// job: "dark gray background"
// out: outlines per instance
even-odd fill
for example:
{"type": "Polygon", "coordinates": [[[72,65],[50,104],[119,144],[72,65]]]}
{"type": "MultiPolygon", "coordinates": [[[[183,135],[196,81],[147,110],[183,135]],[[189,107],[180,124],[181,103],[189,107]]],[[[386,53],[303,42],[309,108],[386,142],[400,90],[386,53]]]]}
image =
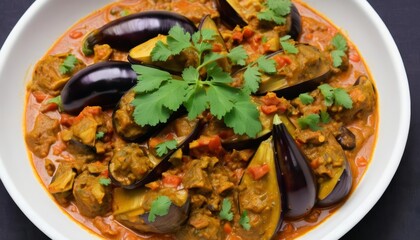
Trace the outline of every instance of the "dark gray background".
{"type": "MultiPolygon", "coordinates": [[[[412,112],[410,132],[406,149],[399,168],[390,185],[380,200],[361,222],[356,225],[351,231],[341,239],[347,240],[354,239],[377,239],[386,240],[403,239],[407,240],[420,239],[420,161],[419,147],[420,141],[420,130],[417,125],[419,118],[419,110],[416,106],[420,98],[415,93],[420,90],[420,31],[418,14],[420,14],[420,1],[414,0],[387,0],[368,0],[379,14],[391,32],[399,48],[408,74],[412,103],[412,112]]],[[[0,239],[15,240],[25,239],[42,240],[49,239],[29,221],[12,200],[0,182],[0,239]]],[[[0,46],[1,46],[17,21],[34,0],[0,0],[0,46]]],[[[29,38],[27,44],[31,44],[29,38]]]]}

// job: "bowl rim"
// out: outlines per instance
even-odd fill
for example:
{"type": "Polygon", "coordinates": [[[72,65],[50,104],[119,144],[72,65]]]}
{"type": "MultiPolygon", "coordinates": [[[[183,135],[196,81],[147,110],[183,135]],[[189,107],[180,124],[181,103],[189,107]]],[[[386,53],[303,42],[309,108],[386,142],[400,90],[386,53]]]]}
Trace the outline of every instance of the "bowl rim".
{"type": "MultiPolygon", "coordinates": [[[[398,145],[393,150],[389,158],[393,160],[387,167],[382,174],[383,177],[365,199],[362,206],[356,211],[353,211],[337,228],[323,236],[323,239],[338,239],[356,225],[369,211],[377,202],[383,194],[394,176],[402,158],[409,132],[411,114],[411,104],[408,80],[402,58],[395,42],[391,34],[385,24],[377,13],[367,1],[361,1],[353,0],[352,2],[368,14],[375,26],[386,40],[387,50],[394,56],[391,60],[395,67],[396,73],[400,78],[398,83],[404,94],[401,95],[401,102],[408,105],[409,107],[401,108],[402,113],[399,117],[401,124],[401,130],[397,136],[397,141],[398,145]]],[[[17,190],[16,185],[11,179],[3,164],[3,160],[0,156],[0,177],[7,191],[17,205],[22,211],[40,230],[53,239],[66,239],[68,238],[55,228],[45,219],[34,212],[32,207],[28,200],[23,198],[22,194],[17,190]]],[[[21,33],[22,29],[36,14],[44,5],[53,0],[36,0],[32,4],[22,16],[10,33],[0,50],[0,75],[6,59],[4,58],[10,54],[10,49],[14,41],[21,33]]],[[[363,184],[364,176],[359,184],[363,184]]]]}

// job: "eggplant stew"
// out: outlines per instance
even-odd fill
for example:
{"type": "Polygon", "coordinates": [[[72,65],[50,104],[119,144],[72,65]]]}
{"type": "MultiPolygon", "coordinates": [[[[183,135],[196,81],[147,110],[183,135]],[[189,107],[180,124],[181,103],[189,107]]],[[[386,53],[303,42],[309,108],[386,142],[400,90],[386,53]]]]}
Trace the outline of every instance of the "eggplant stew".
{"type": "Polygon", "coordinates": [[[294,239],[316,227],[343,205],[363,176],[374,148],[378,121],[377,93],[368,69],[354,45],[343,32],[302,1],[246,0],[120,0],[106,6],[86,17],[67,30],[36,65],[27,88],[27,102],[25,110],[25,138],[34,168],[40,179],[59,206],[82,225],[102,238],[120,240],[151,239],[294,239]]]}

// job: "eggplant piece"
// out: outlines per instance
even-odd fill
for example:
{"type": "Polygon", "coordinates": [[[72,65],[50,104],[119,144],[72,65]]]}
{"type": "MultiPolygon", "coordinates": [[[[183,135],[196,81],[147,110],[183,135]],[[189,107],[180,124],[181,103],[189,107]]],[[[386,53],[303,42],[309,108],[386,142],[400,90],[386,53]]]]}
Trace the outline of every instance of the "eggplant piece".
{"type": "Polygon", "coordinates": [[[254,215],[258,215],[259,221],[252,221],[251,229],[248,231],[244,231],[239,227],[239,234],[244,236],[248,239],[272,239],[280,229],[283,221],[285,203],[284,198],[283,184],[279,162],[275,158],[275,154],[272,145],[272,139],[270,138],[261,143],[252,159],[251,159],[239,185],[238,201],[239,209],[242,214],[246,210],[250,219],[254,219],[254,215]],[[265,169],[266,173],[262,176],[254,173],[256,169],[265,169]]]}
{"type": "MultiPolygon", "coordinates": [[[[281,72],[271,75],[267,75],[263,74],[261,83],[256,95],[264,95],[268,92],[275,92],[280,97],[284,97],[287,99],[292,99],[296,97],[301,93],[305,92],[309,92],[317,88],[320,83],[328,79],[332,73],[330,66],[330,60],[316,47],[304,44],[297,44],[296,46],[299,51],[297,54],[288,54],[281,50],[267,56],[267,58],[275,59],[276,58],[289,58],[293,63],[285,66],[279,71],[281,72]],[[293,69],[288,66],[293,65],[293,69]]],[[[243,74],[244,69],[239,72],[243,74]]]]}
{"type": "Polygon", "coordinates": [[[162,233],[169,233],[177,231],[184,224],[188,217],[190,208],[190,199],[187,191],[183,189],[179,190],[172,188],[165,188],[155,191],[144,188],[130,190],[119,188],[114,188],[113,215],[117,221],[123,225],[135,230],[143,232],[162,233]],[[159,196],[168,196],[172,202],[166,215],[162,216],[156,216],[155,221],[151,222],[148,220],[152,203],[159,196]]]}
{"type": "Polygon", "coordinates": [[[70,114],[78,114],[85,106],[100,106],[104,108],[112,108],[116,106],[122,95],[137,83],[137,75],[131,67],[131,64],[127,62],[117,61],[106,61],[93,64],[77,72],[65,85],[61,93],[61,98],[64,111],[70,114]]]}
{"type": "MultiPolygon", "coordinates": [[[[244,15],[245,9],[240,5],[238,0],[216,0],[216,6],[218,11],[219,11],[222,22],[230,29],[234,29],[237,25],[241,27],[244,27],[248,25],[248,23],[244,15]]],[[[294,4],[292,4],[290,13],[287,18],[288,29],[287,34],[291,36],[293,39],[298,40],[302,30],[301,16],[298,10],[294,4]]]]}
{"type": "Polygon", "coordinates": [[[173,26],[178,25],[191,34],[197,31],[197,29],[193,22],[187,18],[179,14],[168,11],[146,11],[129,15],[110,22],[99,28],[89,33],[84,40],[82,51],[87,56],[93,54],[93,47],[97,44],[108,44],[113,48],[122,51],[127,51],[136,46],[160,34],[167,35],[169,31],[173,26]]]}
{"type": "Polygon", "coordinates": [[[315,178],[306,158],[297,145],[295,141],[288,131],[285,125],[283,124],[278,115],[275,115],[273,122],[273,136],[274,152],[276,159],[279,163],[282,177],[285,186],[284,193],[286,196],[286,201],[285,218],[294,219],[300,218],[310,213],[316,202],[316,196],[317,190],[315,178]]]}
{"type": "Polygon", "coordinates": [[[329,134],[327,138],[327,143],[320,147],[320,155],[327,159],[329,158],[341,161],[342,165],[339,167],[333,167],[332,170],[333,173],[331,178],[323,177],[318,180],[319,184],[317,205],[320,206],[325,207],[333,205],[339,202],[345,198],[350,192],[352,185],[353,180],[350,165],[343,150],[336,140],[332,134],[329,134]]]}
{"type": "Polygon", "coordinates": [[[356,136],[347,128],[343,126],[339,128],[339,134],[340,135],[336,136],[336,139],[341,146],[344,150],[351,150],[355,148],[356,144],[356,136]]]}
{"type": "Polygon", "coordinates": [[[162,135],[171,134],[175,135],[174,138],[178,143],[176,149],[169,150],[167,154],[161,157],[155,156],[153,148],[149,145],[148,151],[141,149],[116,149],[114,155],[109,164],[109,175],[114,185],[127,189],[132,189],[140,187],[159,178],[161,174],[172,166],[172,162],[176,159],[182,158],[182,148],[195,138],[199,131],[201,123],[199,119],[189,120],[185,115],[184,117],[175,119],[160,132],[155,137],[162,135]],[[181,121],[187,122],[189,128],[187,132],[178,132],[176,124],[181,121]],[[139,166],[146,163],[149,166],[139,166]]]}

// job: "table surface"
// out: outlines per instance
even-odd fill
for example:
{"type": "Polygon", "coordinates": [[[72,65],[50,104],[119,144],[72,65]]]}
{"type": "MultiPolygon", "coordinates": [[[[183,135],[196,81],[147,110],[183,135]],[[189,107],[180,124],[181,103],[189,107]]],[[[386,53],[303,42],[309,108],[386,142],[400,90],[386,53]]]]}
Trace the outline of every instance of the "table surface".
{"type": "MultiPolygon", "coordinates": [[[[389,29],[397,44],[403,59],[406,69],[409,81],[412,103],[412,117],[407,145],[400,166],[390,185],[382,197],[370,212],[348,233],[342,239],[348,240],[353,239],[379,239],[383,240],[400,239],[419,239],[420,233],[420,190],[417,178],[420,174],[420,167],[416,166],[419,154],[420,130],[417,125],[419,118],[419,107],[415,107],[420,98],[413,93],[420,91],[420,32],[417,24],[418,20],[417,16],[420,12],[420,1],[410,0],[391,1],[375,0],[368,0],[381,17],[389,29]]],[[[49,239],[29,221],[9,196],[2,183],[0,183],[0,239],[17,240],[23,239],[42,240],[49,239]]],[[[0,0],[0,47],[18,20],[34,0],[0,0]]]]}

